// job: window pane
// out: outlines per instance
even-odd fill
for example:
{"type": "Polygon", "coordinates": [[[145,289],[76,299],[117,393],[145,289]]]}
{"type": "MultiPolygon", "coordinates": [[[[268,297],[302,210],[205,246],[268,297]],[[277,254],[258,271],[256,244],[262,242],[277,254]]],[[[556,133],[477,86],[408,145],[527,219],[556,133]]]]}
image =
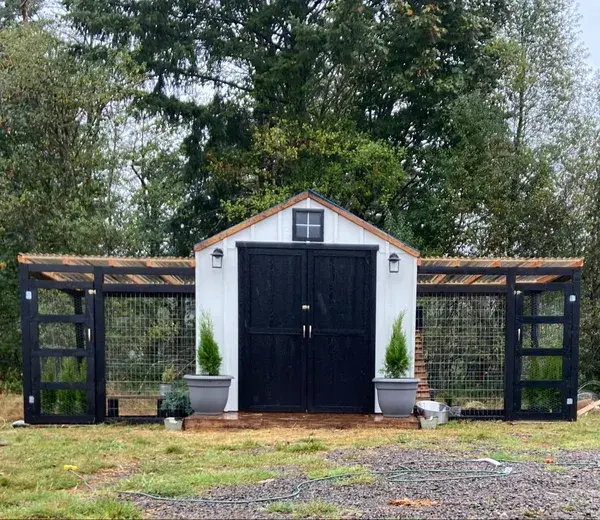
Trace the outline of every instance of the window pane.
{"type": "Polygon", "coordinates": [[[521,380],[528,381],[558,381],[562,380],[562,370],[563,360],[562,356],[527,356],[522,358],[522,367],[521,380]]]}
{"type": "Polygon", "coordinates": [[[307,238],[308,236],[308,226],[306,225],[297,224],[296,227],[296,233],[299,238],[307,238]]]}
{"type": "Polygon", "coordinates": [[[312,238],[320,238],[321,234],[321,230],[320,226],[310,226],[309,229],[309,237],[312,238]]]}
{"type": "Polygon", "coordinates": [[[296,219],[296,224],[307,224],[308,214],[307,212],[303,212],[299,211],[295,213],[296,219]]]}
{"type": "Polygon", "coordinates": [[[321,221],[321,218],[322,214],[320,213],[310,213],[308,214],[309,218],[309,223],[313,225],[320,225],[321,221]]]}
{"type": "Polygon", "coordinates": [[[523,324],[521,329],[522,339],[522,344],[523,348],[555,348],[559,349],[563,348],[563,324],[555,324],[543,323],[541,324],[523,324]]]}

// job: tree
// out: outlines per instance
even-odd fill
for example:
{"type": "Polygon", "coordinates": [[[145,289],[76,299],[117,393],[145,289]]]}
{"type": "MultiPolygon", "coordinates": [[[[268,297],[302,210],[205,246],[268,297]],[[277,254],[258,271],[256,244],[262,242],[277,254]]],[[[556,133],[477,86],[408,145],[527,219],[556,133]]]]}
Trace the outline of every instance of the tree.
{"type": "Polygon", "coordinates": [[[0,29],[7,26],[15,24],[19,22],[26,23],[38,12],[41,6],[41,0],[5,0],[0,3],[0,29]]]}
{"type": "MultiPolygon", "coordinates": [[[[231,222],[223,217],[222,200],[237,199],[253,187],[241,185],[240,189],[212,176],[215,157],[226,167],[225,150],[230,158],[257,149],[254,133],[283,121],[329,132],[341,125],[356,129],[376,141],[412,149],[407,161],[414,183],[419,175],[411,170],[422,147],[447,143],[446,105],[475,88],[493,93],[499,76],[500,53],[494,42],[504,16],[505,0],[384,2],[368,0],[291,0],[247,2],[238,0],[226,0],[216,3],[207,0],[124,2],[113,0],[70,0],[66,5],[77,29],[95,42],[91,52],[100,57],[104,49],[113,47],[130,50],[133,60],[144,66],[153,87],[139,102],[169,119],[190,124],[183,150],[187,159],[184,175],[188,196],[175,215],[172,228],[179,254],[188,254],[191,237],[197,240],[220,231],[231,222]]],[[[287,194],[298,185],[296,178],[280,178],[277,183],[287,194]]],[[[394,203],[399,209],[410,195],[406,190],[397,190],[394,203]]]]}
{"type": "Polygon", "coordinates": [[[272,126],[258,128],[254,131],[252,145],[248,151],[240,151],[234,148],[212,158],[209,164],[212,177],[224,184],[242,186],[233,200],[222,201],[227,222],[236,222],[267,208],[299,191],[313,189],[337,202],[354,213],[384,227],[386,217],[392,209],[391,203],[406,177],[401,165],[403,152],[382,141],[374,141],[367,135],[342,127],[327,129],[314,128],[309,125],[283,122],[272,126]]]}
{"type": "Polygon", "coordinates": [[[520,151],[525,145],[536,146],[553,143],[565,129],[576,108],[579,77],[585,76],[585,52],[578,38],[578,22],[574,0],[513,0],[510,7],[511,16],[506,27],[506,33],[511,46],[512,60],[506,71],[506,98],[514,135],[515,148],[520,151]]]}
{"type": "Polygon", "coordinates": [[[10,370],[19,370],[19,317],[16,258],[19,252],[43,252],[100,254],[115,246],[119,235],[118,230],[107,226],[108,216],[116,209],[111,205],[105,167],[109,161],[105,122],[115,104],[131,95],[131,86],[123,73],[117,55],[110,65],[87,61],[71,53],[68,45],[55,37],[41,24],[31,22],[26,25],[3,29],[0,33],[0,261],[6,267],[0,271],[1,310],[0,317],[0,379],[10,370]]]}
{"type": "Polygon", "coordinates": [[[115,154],[114,175],[123,196],[122,204],[126,209],[119,217],[123,223],[123,246],[126,254],[148,256],[173,255],[173,246],[171,226],[173,217],[182,204],[185,197],[182,173],[184,169],[184,158],[181,150],[182,136],[177,126],[170,125],[131,106],[125,114],[125,120],[118,128],[115,137],[115,154]]]}

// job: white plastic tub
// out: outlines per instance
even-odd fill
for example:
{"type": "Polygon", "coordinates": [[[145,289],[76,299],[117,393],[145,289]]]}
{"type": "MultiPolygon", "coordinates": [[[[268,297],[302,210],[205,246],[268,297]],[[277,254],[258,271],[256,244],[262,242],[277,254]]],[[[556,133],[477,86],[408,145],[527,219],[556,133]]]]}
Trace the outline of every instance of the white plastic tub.
{"type": "Polygon", "coordinates": [[[439,425],[448,423],[448,413],[449,409],[446,404],[433,401],[420,401],[416,403],[417,409],[420,414],[427,419],[429,419],[433,417],[437,418],[437,424],[439,425]]]}

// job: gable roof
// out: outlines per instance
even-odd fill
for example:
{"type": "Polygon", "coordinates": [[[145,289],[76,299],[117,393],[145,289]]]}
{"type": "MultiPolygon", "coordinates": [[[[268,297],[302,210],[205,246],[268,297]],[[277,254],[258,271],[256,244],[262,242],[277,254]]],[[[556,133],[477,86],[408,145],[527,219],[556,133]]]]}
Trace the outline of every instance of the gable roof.
{"type": "Polygon", "coordinates": [[[419,251],[398,239],[367,222],[312,190],[308,190],[286,200],[252,217],[205,240],[195,245],[194,250],[196,252],[200,251],[261,221],[278,213],[283,210],[292,206],[304,200],[309,199],[313,200],[324,206],[350,221],[391,244],[408,254],[417,258],[421,257],[419,251]]]}

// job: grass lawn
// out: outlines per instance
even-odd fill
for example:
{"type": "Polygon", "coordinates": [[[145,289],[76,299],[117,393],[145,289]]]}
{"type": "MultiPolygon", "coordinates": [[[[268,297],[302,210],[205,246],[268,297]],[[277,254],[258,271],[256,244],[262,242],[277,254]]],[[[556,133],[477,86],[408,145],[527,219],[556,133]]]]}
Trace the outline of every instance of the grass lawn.
{"type": "MultiPolygon", "coordinates": [[[[7,421],[10,400],[4,397],[0,404],[0,439],[8,443],[0,449],[0,518],[139,518],[143,514],[134,505],[117,499],[116,490],[137,490],[169,496],[190,496],[206,494],[210,487],[262,482],[291,471],[312,477],[326,476],[341,470],[323,457],[330,449],[345,448],[367,450],[371,447],[394,444],[411,448],[438,450],[445,455],[475,449],[496,457],[514,457],[533,451],[549,457],[556,449],[600,450],[600,415],[591,415],[575,423],[545,423],[455,422],[433,431],[349,430],[327,430],[279,429],[251,431],[167,432],[160,426],[99,425],[95,426],[12,429],[7,421]],[[94,491],[89,489],[75,475],[64,469],[64,465],[74,465],[88,480],[94,491]]],[[[334,513],[326,503],[287,504],[275,503],[267,506],[264,514],[283,514],[300,517],[330,515],[334,513]]],[[[360,475],[362,469],[356,465],[357,481],[368,481],[369,475],[360,475]]]]}

